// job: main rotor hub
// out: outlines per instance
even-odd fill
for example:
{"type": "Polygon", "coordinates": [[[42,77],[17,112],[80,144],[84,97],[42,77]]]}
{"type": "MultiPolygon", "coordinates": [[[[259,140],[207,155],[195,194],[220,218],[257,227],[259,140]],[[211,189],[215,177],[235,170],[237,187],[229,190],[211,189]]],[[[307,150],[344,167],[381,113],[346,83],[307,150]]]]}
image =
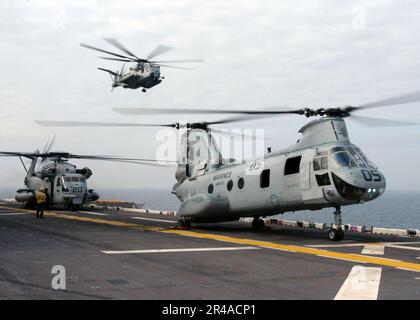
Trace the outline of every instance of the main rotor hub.
{"type": "Polygon", "coordinates": [[[342,118],[350,116],[350,112],[352,109],[351,107],[347,107],[345,108],[323,108],[313,109],[307,108],[303,109],[303,113],[302,114],[309,118],[309,117],[316,116],[321,116],[338,117],[342,118]]]}

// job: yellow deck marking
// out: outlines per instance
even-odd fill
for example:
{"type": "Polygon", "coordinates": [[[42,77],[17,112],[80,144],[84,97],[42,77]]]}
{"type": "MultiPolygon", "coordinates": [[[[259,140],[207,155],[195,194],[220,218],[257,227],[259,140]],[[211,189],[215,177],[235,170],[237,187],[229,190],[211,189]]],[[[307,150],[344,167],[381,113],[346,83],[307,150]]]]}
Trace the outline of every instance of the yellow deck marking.
{"type": "MultiPolygon", "coordinates": [[[[358,262],[363,263],[367,263],[418,272],[420,272],[420,264],[386,258],[377,257],[348,253],[344,253],[308,247],[293,245],[289,245],[258,240],[219,235],[192,231],[172,229],[167,229],[156,227],[150,227],[142,225],[117,221],[86,217],[82,217],[78,216],[55,213],[46,211],[44,216],[48,216],[72,220],[95,223],[120,227],[140,228],[144,230],[197,238],[215,240],[225,242],[265,248],[306,254],[341,260],[358,262]]],[[[31,210],[12,208],[16,211],[29,212],[34,212],[31,210]]],[[[0,208],[11,209],[6,207],[0,205],[0,208]]]]}

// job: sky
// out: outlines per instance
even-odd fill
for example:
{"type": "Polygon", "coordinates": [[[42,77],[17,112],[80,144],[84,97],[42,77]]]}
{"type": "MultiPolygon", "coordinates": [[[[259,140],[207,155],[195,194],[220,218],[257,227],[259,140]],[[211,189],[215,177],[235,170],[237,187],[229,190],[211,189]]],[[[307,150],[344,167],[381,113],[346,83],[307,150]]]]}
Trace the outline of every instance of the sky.
{"type": "MultiPolygon", "coordinates": [[[[154,158],[161,142],[157,141],[158,128],[44,128],[35,123],[35,119],[161,123],[190,120],[197,121],[221,118],[216,116],[135,116],[119,115],[111,109],[115,107],[261,109],[267,107],[326,107],[355,105],[420,90],[419,34],[420,26],[420,2],[381,0],[373,1],[238,1],[201,0],[165,1],[92,1],[2,0],[0,4],[0,91],[0,106],[3,114],[0,120],[0,151],[31,151],[42,148],[50,137],[56,136],[55,150],[84,154],[102,154],[154,158]],[[160,43],[175,48],[160,57],[167,59],[203,58],[206,63],[194,65],[194,70],[189,71],[161,68],[165,79],[162,84],[143,93],[139,90],[112,89],[109,75],[95,69],[101,67],[119,70],[121,63],[98,59],[96,52],[80,47],[81,42],[117,52],[102,38],[116,38],[137,55],[145,57],[160,43]]],[[[363,150],[386,176],[388,190],[420,190],[420,152],[419,148],[420,126],[372,128],[347,120],[351,140],[363,150]]],[[[174,182],[175,169],[89,161],[74,161],[76,165],[90,167],[95,173],[89,181],[92,188],[161,188],[170,190],[174,182]]],[[[308,120],[298,116],[283,116],[231,125],[225,129],[265,129],[266,144],[275,150],[286,148],[299,138],[298,131],[308,120]]],[[[420,122],[419,102],[414,104],[361,111],[360,115],[420,122]]],[[[0,187],[23,188],[24,171],[18,159],[1,158],[0,187]]]]}

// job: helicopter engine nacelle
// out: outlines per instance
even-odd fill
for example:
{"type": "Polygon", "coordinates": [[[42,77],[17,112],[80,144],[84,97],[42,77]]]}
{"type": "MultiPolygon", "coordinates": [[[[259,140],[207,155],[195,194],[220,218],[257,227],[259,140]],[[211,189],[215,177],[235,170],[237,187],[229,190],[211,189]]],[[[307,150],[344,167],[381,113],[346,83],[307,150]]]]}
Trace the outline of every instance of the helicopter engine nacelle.
{"type": "Polygon", "coordinates": [[[33,191],[28,189],[19,189],[16,194],[15,196],[15,200],[18,202],[34,202],[35,200],[35,195],[33,191]]]}
{"type": "Polygon", "coordinates": [[[87,179],[93,175],[92,170],[86,167],[82,169],[78,169],[77,168],[76,173],[84,175],[86,179],[87,179]]]}

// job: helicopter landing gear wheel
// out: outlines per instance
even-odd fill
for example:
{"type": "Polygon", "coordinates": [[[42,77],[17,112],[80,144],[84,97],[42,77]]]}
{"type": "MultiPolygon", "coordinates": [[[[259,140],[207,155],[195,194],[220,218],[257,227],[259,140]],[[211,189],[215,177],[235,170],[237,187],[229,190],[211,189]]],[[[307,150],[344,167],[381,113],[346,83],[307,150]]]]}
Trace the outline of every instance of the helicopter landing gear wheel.
{"type": "Polygon", "coordinates": [[[260,230],[264,228],[265,227],[265,223],[264,220],[260,219],[259,217],[255,217],[252,222],[252,227],[256,230],[260,230]]]}
{"type": "Polygon", "coordinates": [[[328,238],[332,241],[340,241],[344,239],[344,231],[341,229],[330,228],[328,232],[328,238]]]}
{"type": "Polygon", "coordinates": [[[328,234],[328,238],[332,241],[340,241],[344,239],[344,231],[342,227],[341,208],[342,207],[336,207],[336,211],[334,212],[334,216],[335,224],[336,228],[330,228],[328,234]]]}
{"type": "Polygon", "coordinates": [[[144,89],[143,87],[142,92],[145,93],[146,91],[145,87],[144,89]]]}
{"type": "Polygon", "coordinates": [[[182,219],[178,220],[177,228],[190,229],[191,227],[191,220],[187,218],[180,218],[182,219]]]}

